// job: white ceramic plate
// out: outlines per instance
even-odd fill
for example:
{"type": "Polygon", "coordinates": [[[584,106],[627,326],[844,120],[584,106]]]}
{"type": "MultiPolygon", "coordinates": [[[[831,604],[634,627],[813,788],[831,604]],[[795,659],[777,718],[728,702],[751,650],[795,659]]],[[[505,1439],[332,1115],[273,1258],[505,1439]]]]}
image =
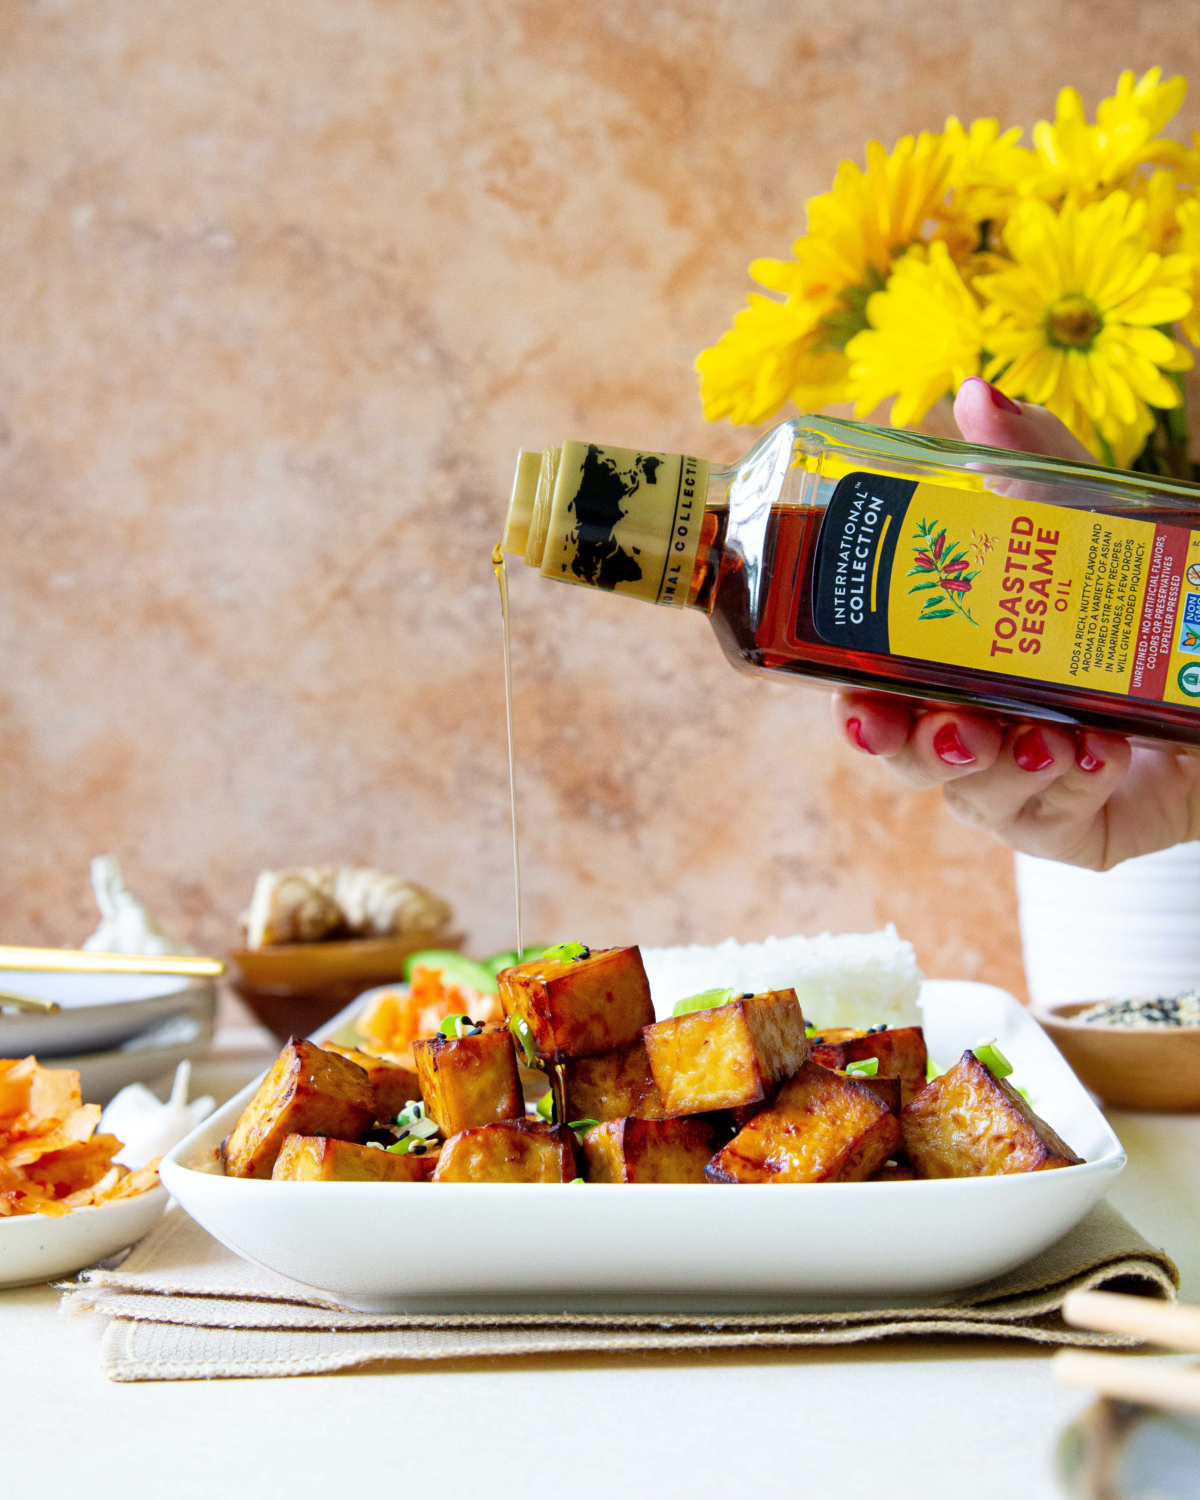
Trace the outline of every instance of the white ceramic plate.
{"type": "Polygon", "coordinates": [[[77,1210],[57,1218],[36,1214],[0,1219],[0,1289],[47,1281],[86,1268],[119,1252],[144,1236],[167,1207],[168,1193],[161,1185],[135,1197],[77,1210]]]}
{"type": "MultiPolygon", "coordinates": [[[[414,1311],[476,1307],[681,1307],[818,1306],[827,1298],[873,1302],[936,1297],[1002,1273],[1042,1251],[1071,1229],[1102,1196],[1125,1164],[1125,1154],[1105,1120],[1046,1035],[1014,997],[994,987],[966,982],[929,982],[921,999],[930,1054],[945,1066],[982,1039],[995,1037],[1036,1108],[1085,1160],[1081,1166],[1018,1176],[893,1183],[762,1186],[280,1183],[226,1178],[218,1165],[217,1149],[256,1087],[251,1084],[163,1159],[160,1175],[169,1191],[214,1237],[245,1258],[366,1311],[414,1311]]],[[[345,1012],[316,1034],[318,1040],[345,1025],[345,1012]]]]}
{"type": "Polygon", "coordinates": [[[0,1014],[0,1057],[21,1057],[35,1052],[40,1059],[115,1048],[159,1020],[189,1012],[211,1020],[216,1006],[216,988],[210,979],[191,980],[172,976],[59,973],[0,970],[0,988],[32,997],[57,1001],[63,1008],[58,1014],[42,1015],[25,1012],[0,1014]]]}

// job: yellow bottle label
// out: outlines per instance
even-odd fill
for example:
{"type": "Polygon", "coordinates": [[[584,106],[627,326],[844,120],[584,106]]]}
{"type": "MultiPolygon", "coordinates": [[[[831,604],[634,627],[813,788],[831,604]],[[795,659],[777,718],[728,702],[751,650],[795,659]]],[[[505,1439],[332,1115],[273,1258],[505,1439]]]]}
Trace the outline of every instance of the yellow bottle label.
{"type": "Polygon", "coordinates": [[[1073,687],[1200,706],[1200,531],[1063,505],[858,472],[839,481],[822,525],[813,593],[813,624],[823,640],[849,649],[894,655],[1073,687]]]}
{"type": "Polygon", "coordinates": [[[708,464],[702,460],[679,454],[647,453],[568,441],[562,448],[555,483],[546,545],[540,569],[544,576],[670,605],[685,605],[696,559],[708,482],[708,464]]]}

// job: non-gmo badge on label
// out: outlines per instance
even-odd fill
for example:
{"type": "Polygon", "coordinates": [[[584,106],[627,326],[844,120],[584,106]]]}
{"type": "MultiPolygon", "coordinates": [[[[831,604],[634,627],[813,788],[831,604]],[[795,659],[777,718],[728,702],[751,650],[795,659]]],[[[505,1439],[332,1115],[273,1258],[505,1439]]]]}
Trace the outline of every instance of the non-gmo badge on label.
{"type": "Polygon", "coordinates": [[[1200,663],[1190,663],[1181,668],[1177,676],[1177,681],[1181,690],[1189,697],[1200,698],[1200,663]]]}
{"type": "Polygon", "coordinates": [[[1180,614],[1180,623],[1179,648],[1183,652],[1200,655],[1200,593],[1185,593],[1183,608],[1180,614]]]}

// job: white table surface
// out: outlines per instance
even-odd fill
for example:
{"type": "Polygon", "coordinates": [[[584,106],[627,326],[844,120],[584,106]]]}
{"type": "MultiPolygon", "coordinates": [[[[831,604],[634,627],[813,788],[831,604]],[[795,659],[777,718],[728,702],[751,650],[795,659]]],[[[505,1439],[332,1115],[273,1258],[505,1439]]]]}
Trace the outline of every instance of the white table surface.
{"type": "MultiPolygon", "coordinates": [[[[4,1494],[113,1500],[153,1494],[180,1500],[258,1500],[431,1495],[502,1500],[549,1495],[571,1500],[703,1500],[757,1491],[791,1497],[938,1500],[964,1492],[976,1500],[1057,1497],[1051,1460],[1060,1434],[1089,1398],[1057,1386],[1048,1369],[1049,1352],[988,1340],[916,1340],[834,1350],[742,1352],[725,1356],[548,1357],[515,1362],[462,1361],[434,1366],[377,1366],[369,1372],[272,1380],[113,1384],[100,1373],[100,1319],[63,1319],[57,1312],[58,1292],[42,1287],[0,1293],[0,1332],[5,1394],[0,1406],[4,1494]]],[[[1110,1199],[1152,1241],[1165,1247],[1182,1268],[1185,1298],[1200,1303],[1200,1118],[1113,1113],[1111,1119],[1131,1158],[1110,1199]]]]}

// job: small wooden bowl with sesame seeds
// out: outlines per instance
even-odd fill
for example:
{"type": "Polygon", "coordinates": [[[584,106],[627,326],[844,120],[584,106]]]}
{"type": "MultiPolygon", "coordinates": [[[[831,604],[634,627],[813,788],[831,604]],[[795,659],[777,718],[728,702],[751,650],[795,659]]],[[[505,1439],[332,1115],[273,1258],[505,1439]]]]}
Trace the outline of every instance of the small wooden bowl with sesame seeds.
{"type": "Polygon", "coordinates": [[[1121,1020],[1104,1024],[1082,1019],[1098,1002],[1082,1001],[1031,1006],[1031,1010],[1085,1086],[1108,1105],[1128,1109],[1161,1112],[1200,1112],[1200,1025],[1172,1023],[1170,1016],[1192,1011],[1195,995],[1178,1000],[1143,1000],[1102,1002],[1107,1010],[1116,1009],[1121,1020]]]}

